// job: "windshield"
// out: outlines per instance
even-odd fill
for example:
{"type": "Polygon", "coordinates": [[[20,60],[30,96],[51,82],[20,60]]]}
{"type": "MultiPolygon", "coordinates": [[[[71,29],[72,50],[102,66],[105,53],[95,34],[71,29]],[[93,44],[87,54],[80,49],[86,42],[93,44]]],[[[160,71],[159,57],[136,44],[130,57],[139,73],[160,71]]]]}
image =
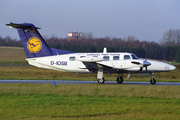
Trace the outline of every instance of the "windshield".
{"type": "Polygon", "coordinates": [[[132,54],[134,55],[131,55],[132,59],[139,59],[136,55],[132,54]]]}

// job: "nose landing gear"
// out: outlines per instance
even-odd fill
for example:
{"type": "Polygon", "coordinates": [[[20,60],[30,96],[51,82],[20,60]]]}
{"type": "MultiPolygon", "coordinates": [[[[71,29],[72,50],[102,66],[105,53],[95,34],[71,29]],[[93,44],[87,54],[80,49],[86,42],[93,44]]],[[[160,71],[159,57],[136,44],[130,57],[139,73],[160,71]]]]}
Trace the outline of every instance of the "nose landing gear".
{"type": "Polygon", "coordinates": [[[152,79],[150,81],[151,84],[156,84],[156,80],[154,78],[154,73],[152,73],[152,79]]]}

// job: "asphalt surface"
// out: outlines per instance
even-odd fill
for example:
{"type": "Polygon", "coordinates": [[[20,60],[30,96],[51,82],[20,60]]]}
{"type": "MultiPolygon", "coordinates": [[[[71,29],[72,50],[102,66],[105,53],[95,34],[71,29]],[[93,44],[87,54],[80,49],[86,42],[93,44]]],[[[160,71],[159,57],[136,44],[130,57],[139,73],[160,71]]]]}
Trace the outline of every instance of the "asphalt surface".
{"type": "MultiPolygon", "coordinates": [[[[19,83],[34,84],[54,84],[52,85],[59,84],[98,84],[97,81],[75,81],[71,80],[73,81],[67,80],[0,80],[0,83],[19,83]]],[[[151,85],[150,82],[136,82],[124,81],[122,84],[127,85],[151,85]]],[[[160,85],[171,86],[180,86],[180,83],[176,82],[156,82],[155,86],[156,85],[160,85]]],[[[103,84],[108,84],[121,85],[121,84],[119,84],[115,81],[105,81],[106,82],[103,84]]]]}

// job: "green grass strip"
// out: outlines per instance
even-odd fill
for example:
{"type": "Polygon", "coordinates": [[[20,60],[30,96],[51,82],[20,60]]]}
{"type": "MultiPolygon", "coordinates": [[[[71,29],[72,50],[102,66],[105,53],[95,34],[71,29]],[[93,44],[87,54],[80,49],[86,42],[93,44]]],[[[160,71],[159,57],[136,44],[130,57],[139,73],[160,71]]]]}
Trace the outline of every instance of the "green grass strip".
{"type": "Polygon", "coordinates": [[[58,85],[55,87],[49,84],[48,85],[44,84],[0,84],[0,119],[39,119],[164,119],[179,119],[180,115],[180,94],[179,96],[180,86],[150,86],[116,85],[65,85],[58,85]]]}

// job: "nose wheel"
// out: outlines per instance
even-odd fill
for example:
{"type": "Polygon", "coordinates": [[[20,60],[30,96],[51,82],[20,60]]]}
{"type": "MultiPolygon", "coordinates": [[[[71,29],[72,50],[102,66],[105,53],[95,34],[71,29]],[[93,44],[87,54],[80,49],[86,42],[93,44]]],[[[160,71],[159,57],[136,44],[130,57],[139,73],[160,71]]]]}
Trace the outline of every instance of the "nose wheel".
{"type": "Polygon", "coordinates": [[[152,79],[150,81],[151,84],[156,84],[156,80],[154,78],[154,73],[152,73],[152,79]]]}
{"type": "Polygon", "coordinates": [[[151,79],[150,82],[151,84],[155,84],[156,82],[156,80],[155,79],[151,79]]]}

